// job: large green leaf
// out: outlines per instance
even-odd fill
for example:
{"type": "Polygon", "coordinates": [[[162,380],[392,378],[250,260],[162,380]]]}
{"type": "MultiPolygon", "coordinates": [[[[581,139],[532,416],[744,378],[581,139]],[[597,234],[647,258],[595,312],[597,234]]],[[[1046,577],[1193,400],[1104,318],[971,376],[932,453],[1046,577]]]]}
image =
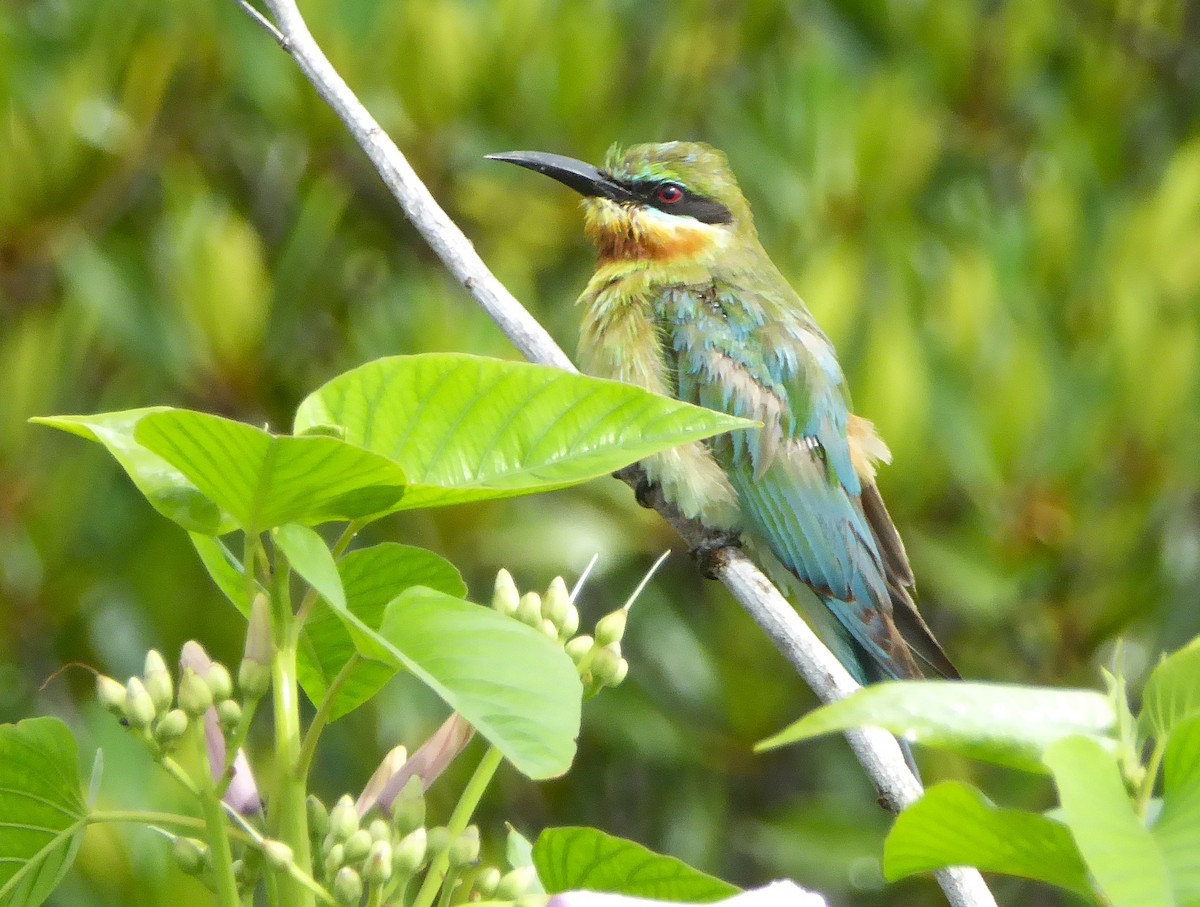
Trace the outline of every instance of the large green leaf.
{"type": "Polygon", "coordinates": [[[1106,735],[1114,729],[1116,719],[1110,700],[1098,691],[1060,690],[1012,685],[950,681],[897,681],[871,685],[838,702],[818,708],[783,731],[759,744],[759,749],[767,749],[837,731],[870,725],[882,727],[909,741],[952,750],[985,760],[1034,772],[1046,772],[1041,756],[1049,745],[1065,737],[1078,734],[1094,735],[1113,745],[1106,735]]]}
{"type": "Polygon", "coordinates": [[[136,440],[183,472],[205,496],[220,505],[245,531],[256,532],[289,523],[313,524],[334,520],[349,520],[374,515],[392,508],[404,493],[405,476],[400,466],[384,457],[331,437],[301,437],[274,436],[259,428],[212,415],[181,409],[145,415],[135,428],[136,440]]]}
{"type": "Polygon", "coordinates": [[[1194,716],[1175,725],[1167,747],[1163,764],[1164,785],[1161,811],[1152,831],[1164,855],[1171,877],[1175,894],[1180,907],[1193,907],[1200,904],[1200,716],[1194,716]]]}
{"type": "MultiPolygon", "coordinates": [[[[343,557],[338,568],[348,610],[367,627],[377,629],[382,622],[385,606],[409,587],[421,585],[457,597],[465,596],[467,589],[458,571],[449,561],[425,549],[392,543],[384,543],[351,552],[343,557]]],[[[356,651],[355,645],[341,617],[323,601],[306,623],[298,659],[298,674],[305,692],[314,703],[321,704],[330,686],[356,651]]],[[[330,720],[343,716],[369,699],[396,674],[395,665],[373,660],[362,660],[350,669],[331,706],[330,720]]]]}
{"type": "Polygon", "coordinates": [[[1200,639],[1197,639],[1168,657],[1156,666],[1143,689],[1141,721],[1144,732],[1165,739],[1177,723],[1200,713],[1200,639]]]}
{"type": "Polygon", "coordinates": [[[675,902],[710,903],[739,894],[737,887],[694,869],[676,858],[658,854],[634,842],[608,835],[596,829],[580,827],[549,828],[542,832],[533,848],[533,858],[539,877],[547,892],[552,894],[573,890],[586,890],[675,902]]]}
{"type": "Polygon", "coordinates": [[[344,430],[346,440],[382,454],[405,466],[410,486],[400,508],[407,509],[518,495],[564,487],[606,474],[657,451],[724,432],[752,427],[758,424],[661,397],[629,385],[582,376],[547,367],[455,354],[430,354],[379,359],[337,377],[309,396],[296,413],[295,432],[302,435],[333,424],[344,430]]]}
{"type": "Polygon", "coordinates": [[[85,826],[87,810],[82,796],[78,748],[67,726],[57,719],[45,717],[26,720],[14,725],[0,725],[0,907],[35,907],[47,899],[74,860],[85,826]]]}
{"type": "Polygon", "coordinates": [[[950,866],[973,866],[982,870],[1035,879],[1088,895],[1091,891],[1084,863],[1066,826],[1043,815],[995,807],[978,789],[953,780],[928,788],[922,797],[899,815],[886,840],[884,850],[884,872],[889,881],[950,866]]]}
{"type": "Polygon", "coordinates": [[[1062,813],[1078,847],[1099,888],[1114,907],[1171,907],[1175,904],[1167,865],[1162,851],[1135,811],[1114,758],[1092,738],[1073,736],[1058,741],[1048,748],[1044,757],[1053,774],[1058,789],[1062,813]]]}
{"type": "Polygon", "coordinates": [[[147,415],[171,411],[166,407],[144,408],[85,416],[72,415],[34,418],[31,422],[56,428],[104,445],[155,509],[184,528],[198,533],[217,534],[233,530],[235,523],[176,468],[160,456],[141,445],[133,436],[137,425],[147,415]]]}
{"type": "Polygon", "coordinates": [[[561,647],[536,630],[492,610],[426,587],[413,587],[386,606],[381,626],[376,631],[349,611],[343,612],[360,654],[411,671],[498,748],[517,769],[535,780],[564,774],[573,760],[579,727],[582,687],[574,664],[561,647]]]}

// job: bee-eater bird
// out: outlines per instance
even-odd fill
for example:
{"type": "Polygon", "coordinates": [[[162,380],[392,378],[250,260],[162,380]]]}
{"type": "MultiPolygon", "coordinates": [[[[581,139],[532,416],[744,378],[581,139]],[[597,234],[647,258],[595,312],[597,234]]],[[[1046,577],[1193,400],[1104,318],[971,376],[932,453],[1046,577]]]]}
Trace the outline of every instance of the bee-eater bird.
{"type": "Polygon", "coordinates": [[[648,477],[679,510],[713,529],[741,531],[765,570],[798,600],[807,598],[797,580],[822,600],[837,623],[830,623],[820,608],[807,609],[840,659],[860,682],[922,676],[918,663],[947,678],[958,675],[916,608],[911,593],[913,577],[903,544],[875,485],[875,464],[891,457],[871,423],[852,414],[846,383],[832,344],[761,246],[748,206],[722,153],[699,143],[671,142],[611,150],[603,170],[558,154],[514,152],[489,156],[545,174],[582,194],[586,232],[598,250],[597,270],[578,300],[584,311],[579,353],[582,370],[763,423],[763,428],[736,432],[659,454],[643,463],[648,477]]]}

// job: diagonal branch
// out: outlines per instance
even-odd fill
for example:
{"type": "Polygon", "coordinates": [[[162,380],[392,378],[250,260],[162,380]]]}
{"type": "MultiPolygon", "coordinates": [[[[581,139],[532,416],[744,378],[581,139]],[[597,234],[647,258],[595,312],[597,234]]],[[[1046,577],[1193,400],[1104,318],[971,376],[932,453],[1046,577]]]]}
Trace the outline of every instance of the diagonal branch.
{"type": "MultiPolygon", "coordinates": [[[[490,316],[521,353],[531,361],[576,372],[575,365],[550,336],[489,270],[465,235],[438,204],[391,139],[387,136],[333,67],[309,31],[294,0],[263,0],[273,19],[272,37],[289,53],[321,97],[330,105],[371,161],[409,219],[454,276],[490,316]]],[[[726,547],[716,560],[715,574],[824,703],[847,697],[859,686],[766,577],[739,549],[726,547]]],[[[846,733],[853,751],[877,789],[881,804],[896,813],[922,794],[921,784],[910,771],[895,739],[885,732],[870,728],[846,733]]],[[[994,899],[976,869],[956,868],[939,871],[936,877],[954,907],[995,907],[994,899]]],[[[702,543],[719,544],[720,538],[696,521],[687,519],[655,493],[649,503],[694,547],[702,543]]],[[[644,473],[636,466],[618,472],[617,476],[635,488],[644,473]]],[[[272,25],[260,16],[253,16],[262,27],[272,25]]]]}

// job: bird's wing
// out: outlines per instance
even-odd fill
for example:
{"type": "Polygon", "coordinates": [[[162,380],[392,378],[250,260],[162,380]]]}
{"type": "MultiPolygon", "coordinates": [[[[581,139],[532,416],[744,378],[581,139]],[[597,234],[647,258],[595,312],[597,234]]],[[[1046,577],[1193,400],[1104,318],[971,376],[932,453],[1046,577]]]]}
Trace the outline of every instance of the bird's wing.
{"type": "Polygon", "coordinates": [[[882,558],[886,582],[890,593],[894,620],[901,634],[916,657],[935,674],[948,679],[957,679],[960,675],[925,622],[912,597],[915,581],[903,542],[889,514],[875,482],[875,462],[890,463],[890,453],[870,422],[850,414],[848,432],[852,462],[862,487],[859,503],[882,558]]]}
{"type": "Polygon", "coordinates": [[[849,412],[839,367],[822,335],[809,338],[793,338],[793,343],[773,343],[766,358],[753,358],[749,350],[711,345],[692,353],[690,388],[699,404],[763,421],[761,431],[734,434],[727,452],[728,474],[749,525],[788,569],[822,597],[847,632],[888,676],[920,675],[891,618],[891,603],[878,544],[859,501],[862,486],[852,463],[847,431],[849,412]]]}
{"type": "Polygon", "coordinates": [[[850,405],[841,370],[830,342],[807,316],[798,300],[787,313],[775,308],[774,317],[757,317],[772,301],[762,298],[747,300],[744,286],[740,298],[713,293],[711,299],[680,288],[672,301],[672,334],[678,359],[677,388],[680,398],[764,423],[761,430],[734,433],[716,446],[748,524],[789,571],[820,595],[841,624],[883,674],[894,677],[921,676],[910,651],[893,618],[893,601],[898,603],[899,618],[915,630],[914,638],[932,643],[934,670],[949,664],[924,625],[906,590],[912,579],[903,547],[874,488],[873,471],[859,472],[855,460],[870,460],[852,442],[850,405]]]}

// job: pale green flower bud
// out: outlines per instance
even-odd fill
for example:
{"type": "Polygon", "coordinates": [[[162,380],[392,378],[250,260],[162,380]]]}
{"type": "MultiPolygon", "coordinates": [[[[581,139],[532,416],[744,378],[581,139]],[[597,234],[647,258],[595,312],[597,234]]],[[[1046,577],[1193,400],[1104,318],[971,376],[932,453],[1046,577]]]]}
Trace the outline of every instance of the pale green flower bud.
{"type": "Polygon", "coordinates": [[[551,621],[543,618],[537,628],[550,640],[557,641],[559,635],[559,631],[556,625],[551,621]]]}
{"type": "Polygon", "coordinates": [[[502,568],[497,574],[493,593],[492,606],[499,613],[510,616],[515,614],[519,603],[520,595],[511,575],[507,570],[502,568]]]}
{"type": "Polygon", "coordinates": [[[238,673],[238,686],[244,700],[255,701],[263,697],[270,687],[273,644],[270,604],[266,595],[259,591],[252,601],[244,654],[238,673]]]}
{"type": "Polygon", "coordinates": [[[580,616],[578,611],[573,603],[569,603],[565,612],[560,628],[560,639],[566,640],[574,636],[579,627],[580,621],[580,616]]]}
{"type": "Polygon", "coordinates": [[[495,891],[495,899],[503,901],[514,901],[531,888],[536,878],[536,871],[531,865],[514,869],[502,876],[495,891]]]}
{"type": "Polygon", "coordinates": [[[359,828],[359,819],[353,798],[347,794],[341,797],[335,805],[330,814],[330,834],[335,841],[342,842],[346,841],[359,828]]]}
{"type": "Polygon", "coordinates": [[[537,892],[529,892],[516,899],[514,903],[513,907],[545,907],[549,900],[549,895],[537,892]]]}
{"type": "Polygon", "coordinates": [[[179,685],[178,701],[179,707],[192,717],[201,717],[213,704],[212,692],[206,682],[190,668],[184,668],[179,685]]]}
{"type": "Polygon", "coordinates": [[[236,859],[231,865],[236,884],[240,890],[251,882],[251,869],[244,859],[236,859]]]}
{"type": "Polygon", "coordinates": [[[628,615],[628,608],[621,608],[603,617],[597,624],[595,630],[595,638],[598,645],[603,647],[621,641],[625,632],[628,615]]]}
{"type": "Polygon", "coordinates": [[[283,841],[268,839],[263,842],[262,850],[267,863],[270,867],[276,870],[286,870],[293,862],[293,849],[283,841]]]}
{"type": "Polygon", "coordinates": [[[427,833],[425,827],[419,827],[402,838],[393,851],[393,869],[397,875],[406,877],[420,869],[426,858],[428,848],[427,833]]]}
{"type": "Polygon", "coordinates": [[[591,669],[594,680],[601,685],[611,686],[620,682],[628,671],[627,663],[622,670],[622,664],[625,660],[620,656],[618,645],[614,643],[595,650],[591,665],[591,669]]]}
{"type": "Polygon", "coordinates": [[[346,840],[344,846],[346,863],[353,864],[361,862],[366,856],[373,842],[372,838],[368,830],[359,828],[346,840]]]}
{"type": "Polygon", "coordinates": [[[573,661],[577,665],[581,664],[585,658],[589,657],[595,646],[595,642],[591,636],[585,635],[581,635],[570,640],[565,646],[565,652],[573,661]]]}
{"type": "Polygon", "coordinates": [[[393,802],[393,825],[399,834],[405,835],[424,825],[426,813],[423,784],[421,778],[415,775],[408,779],[400,793],[393,802]]]}
{"type": "Polygon", "coordinates": [[[555,577],[550,584],[542,601],[542,618],[551,622],[557,628],[561,627],[566,617],[567,611],[571,606],[570,593],[562,577],[555,577]]]}
{"type": "Polygon", "coordinates": [[[437,826],[428,830],[427,841],[427,851],[430,857],[436,856],[442,853],[450,846],[451,840],[449,829],[444,826],[437,826]]]}
{"type": "Polygon", "coordinates": [[[202,842],[192,838],[180,836],[173,839],[172,847],[173,857],[184,872],[190,875],[196,875],[203,871],[207,863],[208,855],[208,847],[202,842]]]}
{"type": "Polygon", "coordinates": [[[387,821],[378,818],[373,820],[368,827],[369,833],[373,841],[390,840],[392,830],[390,825],[387,821]]]}
{"type": "Polygon", "coordinates": [[[388,881],[392,874],[392,865],[393,855],[391,843],[387,840],[377,840],[372,845],[363,866],[363,875],[366,881],[371,884],[381,884],[388,881]]]}
{"type": "Polygon", "coordinates": [[[233,681],[227,668],[222,664],[214,662],[205,673],[204,678],[211,691],[214,701],[228,700],[233,694],[233,681]]]}
{"type": "Polygon", "coordinates": [[[332,878],[345,863],[345,859],[344,848],[342,844],[335,844],[327,850],[324,859],[324,867],[327,878],[332,878]]]}
{"type": "Polygon", "coordinates": [[[161,745],[168,746],[181,738],[187,730],[189,723],[188,716],[180,709],[171,709],[158,722],[154,729],[155,738],[161,745]]]}
{"type": "Polygon", "coordinates": [[[144,729],[150,726],[157,714],[157,710],[153,701],[140,678],[131,677],[125,686],[126,700],[125,714],[131,726],[138,729],[144,729]]]}
{"type": "Polygon", "coordinates": [[[217,712],[218,722],[222,729],[227,735],[233,732],[241,724],[242,710],[240,703],[233,699],[225,699],[217,704],[217,712]]]}
{"type": "Polygon", "coordinates": [[[330,820],[329,813],[321,800],[315,795],[310,794],[307,798],[306,805],[308,824],[310,835],[314,840],[324,837],[329,830],[330,820]]]}
{"type": "Polygon", "coordinates": [[[490,899],[496,890],[501,878],[500,870],[494,866],[489,866],[480,871],[476,878],[474,884],[474,890],[484,899],[490,899]]]}
{"type": "Polygon", "coordinates": [[[127,698],[126,687],[111,677],[104,675],[97,675],[96,682],[98,701],[105,710],[115,715],[125,717],[127,698]]]}
{"type": "Polygon", "coordinates": [[[335,900],[346,907],[357,907],[361,900],[363,892],[363,884],[360,874],[349,866],[343,866],[337,873],[332,886],[335,900]]]}
{"type": "Polygon", "coordinates": [[[451,844],[449,850],[449,861],[451,866],[459,868],[470,865],[478,860],[480,851],[480,838],[478,826],[470,825],[451,844]]]}
{"type": "Polygon", "coordinates": [[[522,622],[532,627],[536,627],[540,625],[542,619],[541,612],[541,596],[536,592],[531,591],[522,596],[519,601],[515,616],[522,622]]]}
{"type": "Polygon", "coordinates": [[[156,650],[151,649],[146,655],[144,666],[143,681],[146,689],[155,705],[157,712],[161,713],[170,708],[174,694],[172,679],[162,655],[156,650]]]}

